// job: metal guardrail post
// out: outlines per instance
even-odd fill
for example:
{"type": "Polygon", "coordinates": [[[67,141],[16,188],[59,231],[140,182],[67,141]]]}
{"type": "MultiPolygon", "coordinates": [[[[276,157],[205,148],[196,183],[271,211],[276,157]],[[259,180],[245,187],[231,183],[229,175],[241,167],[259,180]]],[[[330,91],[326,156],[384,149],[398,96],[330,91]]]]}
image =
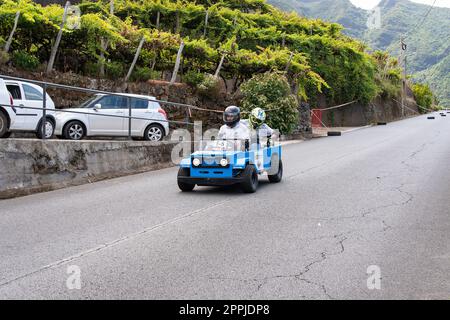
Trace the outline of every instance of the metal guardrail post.
{"type": "Polygon", "coordinates": [[[189,112],[187,108],[186,110],[186,114],[185,118],[186,126],[187,131],[189,128],[188,124],[189,122],[189,112]]]}
{"type": "Polygon", "coordinates": [[[127,97],[127,102],[129,114],[127,115],[129,116],[128,121],[128,139],[131,140],[132,140],[131,132],[132,122],[132,113],[131,102],[131,98],[129,97],[127,97]]]}
{"type": "Polygon", "coordinates": [[[42,115],[41,128],[40,127],[42,134],[42,140],[45,140],[46,138],[46,103],[47,101],[46,96],[47,84],[44,83],[43,86],[43,111],[42,115]]]}

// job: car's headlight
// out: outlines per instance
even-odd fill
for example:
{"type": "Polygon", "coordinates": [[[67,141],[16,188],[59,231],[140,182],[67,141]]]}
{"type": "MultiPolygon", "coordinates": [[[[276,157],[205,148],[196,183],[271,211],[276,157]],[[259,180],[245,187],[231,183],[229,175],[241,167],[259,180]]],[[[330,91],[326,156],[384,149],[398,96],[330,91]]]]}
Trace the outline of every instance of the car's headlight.
{"type": "Polygon", "coordinates": [[[193,165],[197,167],[200,166],[201,162],[201,160],[197,158],[194,158],[192,162],[193,165]]]}
{"type": "Polygon", "coordinates": [[[220,160],[220,164],[222,167],[226,167],[228,164],[228,159],[224,159],[226,158],[220,160]]]}

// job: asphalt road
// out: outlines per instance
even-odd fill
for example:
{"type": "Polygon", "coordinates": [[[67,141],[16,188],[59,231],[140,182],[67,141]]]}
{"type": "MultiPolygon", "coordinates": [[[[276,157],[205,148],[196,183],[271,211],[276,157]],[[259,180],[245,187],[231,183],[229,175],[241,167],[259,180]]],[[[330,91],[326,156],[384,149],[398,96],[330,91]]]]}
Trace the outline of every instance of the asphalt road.
{"type": "Polygon", "coordinates": [[[264,181],[256,194],[248,195],[231,188],[197,188],[194,193],[183,194],[177,189],[175,168],[19,198],[0,202],[0,298],[125,299],[368,299],[450,299],[450,119],[438,117],[433,122],[424,116],[348,133],[340,137],[321,138],[284,147],[285,178],[281,184],[272,185],[264,181]],[[66,285],[68,266],[78,266],[80,271],[81,289],[69,290],[66,285]],[[369,265],[381,272],[380,289],[369,290],[367,283],[369,265]]]}

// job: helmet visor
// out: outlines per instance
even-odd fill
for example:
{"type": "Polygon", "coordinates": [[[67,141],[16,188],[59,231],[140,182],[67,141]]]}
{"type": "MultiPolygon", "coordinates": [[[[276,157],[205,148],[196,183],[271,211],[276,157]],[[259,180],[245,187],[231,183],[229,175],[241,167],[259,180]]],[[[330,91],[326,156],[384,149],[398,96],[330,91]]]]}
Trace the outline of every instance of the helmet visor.
{"type": "Polygon", "coordinates": [[[226,113],[224,115],[224,122],[226,123],[230,122],[230,123],[235,121],[237,119],[237,115],[236,114],[232,114],[226,113]]]}

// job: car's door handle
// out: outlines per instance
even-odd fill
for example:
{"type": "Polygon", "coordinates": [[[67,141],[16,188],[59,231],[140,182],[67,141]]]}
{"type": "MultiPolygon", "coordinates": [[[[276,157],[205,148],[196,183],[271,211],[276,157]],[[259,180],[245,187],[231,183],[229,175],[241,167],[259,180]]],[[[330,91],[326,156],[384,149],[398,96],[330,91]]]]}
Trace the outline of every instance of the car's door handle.
{"type": "Polygon", "coordinates": [[[24,104],[20,104],[19,107],[21,108],[25,107],[24,104]]]}

